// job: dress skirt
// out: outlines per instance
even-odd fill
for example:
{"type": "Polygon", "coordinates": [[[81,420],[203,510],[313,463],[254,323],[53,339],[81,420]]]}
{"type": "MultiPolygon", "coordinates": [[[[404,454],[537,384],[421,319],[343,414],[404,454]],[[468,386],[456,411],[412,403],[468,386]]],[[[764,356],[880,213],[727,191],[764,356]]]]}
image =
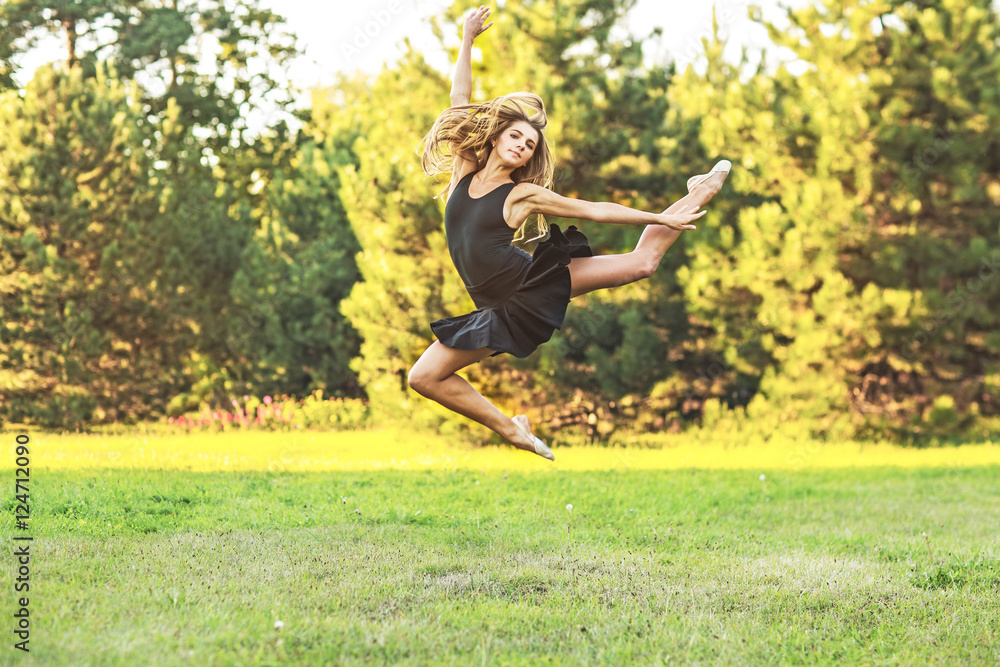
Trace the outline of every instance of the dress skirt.
{"type": "MultiPolygon", "coordinates": [[[[594,256],[586,236],[574,226],[568,227],[564,233],[553,223],[548,240],[539,243],[523,270],[515,273],[509,280],[488,280],[480,285],[467,288],[478,309],[473,312],[432,322],[430,326],[440,342],[446,346],[466,350],[477,350],[485,347],[494,350],[494,355],[508,353],[520,358],[526,358],[540,345],[550,339],[556,329],[561,329],[571,294],[571,278],[568,266],[572,258],[594,256]]],[[[521,251],[512,247],[513,251],[528,256],[521,251]]]]}

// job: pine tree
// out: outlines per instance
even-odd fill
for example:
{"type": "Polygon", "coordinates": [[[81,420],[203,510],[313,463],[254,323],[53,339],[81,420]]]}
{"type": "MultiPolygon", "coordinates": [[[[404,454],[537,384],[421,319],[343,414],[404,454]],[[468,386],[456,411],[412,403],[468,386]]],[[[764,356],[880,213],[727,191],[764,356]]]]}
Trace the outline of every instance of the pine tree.
{"type": "MultiPolygon", "coordinates": [[[[13,86],[16,56],[32,51],[40,35],[53,34],[65,39],[65,65],[69,68],[80,66],[88,77],[94,75],[98,63],[113,64],[118,77],[140,83],[136,93],[145,111],[161,117],[170,103],[180,107],[179,121],[198,127],[216,156],[228,155],[246,147],[253,137],[248,125],[250,114],[263,100],[278,108],[289,108],[294,95],[280,75],[298,52],[294,36],[285,31],[282,16],[261,6],[259,0],[179,0],[168,3],[152,3],[141,0],[53,0],[43,4],[21,0],[0,4],[0,24],[6,28],[0,36],[0,90],[13,86]],[[202,46],[208,41],[217,43],[219,48],[208,52],[202,46]]],[[[274,115],[274,125],[280,125],[280,114],[274,115]]]]}
{"type": "Polygon", "coordinates": [[[427,403],[409,392],[406,378],[409,369],[429,343],[430,321],[453,309],[474,309],[452,267],[443,230],[441,201],[433,198],[440,186],[424,178],[415,150],[422,135],[432,124],[448,94],[448,83],[412,52],[392,69],[385,69],[369,87],[346,88],[362,97],[344,98],[340,115],[352,118],[341,126],[348,136],[356,137],[350,147],[354,162],[340,171],[341,197],[360,249],[356,261],[361,277],[340,308],[362,339],[359,357],[351,364],[372,403],[372,413],[378,417],[406,416],[427,403]]]}
{"type": "Polygon", "coordinates": [[[359,277],[354,257],[358,249],[339,198],[336,170],[342,163],[332,147],[304,140],[286,173],[276,174],[254,238],[244,249],[239,271],[233,281],[230,325],[225,336],[234,380],[245,390],[263,394],[304,395],[320,388],[326,395],[359,394],[359,387],[348,363],[357,354],[359,339],[339,311],[339,304],[359,277]]]}
{"type": "Polygon", "coordinates": [[[705,340],[718,357],[712,372],[693,388],[701,395],[744,406],[765,432],[795,422],[808,424],[813,434],[911,433],[930,420],[947,432],[961,425],[960,411],[994,404],[997,349],[988,302],[996,303],[997,285],[985,283],[978,294],[957,298],[954,290],[988,264],[998,235],[988,185],[996,180],[996,160],[975,147],[996,145],[994,95],[972,81],[997,80],[996,16],[985,2],[941,2],[918,10],[910,3],[828,2],[789,12],[790,29],[769,28],[773,41],[794,51],[804,68],[794,76],[784,65],[772,73],[759,69],[743,81],[750,63],[726,66],[718,42],[708,44],[709,67],[704,77],[689,70],[672,91],[679,109],[700,121],[700,136],[707,152],[729,151],[738,169],[729,183],[739,195],[723,213],[734,222],[702,233],[690,268],[681,271],[694,318],[706,325],[705,340]],[[929,317],[942,337],[938,345],[926,345],[929,317]]]}
{"type": "Polygon", "coordinates": [[[209,169],[202,164],[189,130],[176,121],[177,107],[169,107],[164,122],[150,123],[123,82],[98,70],[95,78],[85,78],[78,67],[63,73],[44,66],[27,87],[23,98],[13,91],[0,95],[0,116],[6,131],[0,135],[0,263],[0,318],[4,323],[0,360],[0,412],[7,420],[75,427],[91,420],[129,420],[146,417],[160,409],[183,382],[182,360],[195,348],[218,303],[204,297],[210,285],[227,285],[242,243],[240,230],[229,224],[224,193],[216,198],[216,184],[209,169]]]}
{"type": "MultiPolygon", "coordinates": [[[[1000,325],[996,305],[1000,303],[1000,156],[1000,16],[989,0],[942,0],[929,3],[875,3],[867,52],[874,67],[869,79],[876,98],[868,113],[875,132],[874,186],[868,202],[875,225],[864,255],[876,261],[856,261],[852,267],[855,281],[906,294],[912,306],[907,320],[884,320],[879,323],[880,340],[869,349],[852,388],[858,409],[864,409],[874,430],[937,435],[977,433],[977,414],[991,419],[995,429],[1000,411],[1000,325]]],[[[835,21],[846,21],[838,9],[828,10],[835,21]]]]}

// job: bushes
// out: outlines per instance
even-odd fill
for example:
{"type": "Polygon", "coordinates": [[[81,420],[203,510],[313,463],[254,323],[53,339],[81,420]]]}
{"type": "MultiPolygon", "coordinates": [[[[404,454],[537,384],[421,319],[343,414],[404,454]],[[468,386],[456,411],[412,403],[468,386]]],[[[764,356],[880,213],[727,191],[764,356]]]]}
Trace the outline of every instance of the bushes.
{"type": "Polygon", "coordinates": [[[334,398],[323,400],[321,390],[317,390],[303,401],[301,408],[302,421],[305,428],[310,428],[320,430],[352,430],[365,428],[368,422],[368,407],[365,401],[358,399],[348,399],[334,398]]]}
{"type": "Polygon", "coordinates": [[[364,400],[335,398],[323,399],[321,390],[317,390],[303,401],[288,397],[274,397],[266,396],[262,399],[244,395],[242,405],[238,399],[232,399],[233,410],[214,410],[204,407],[198,412],[190,412],[177,417],[170,417],[167,422],[173,427],[189,432],[193,430],[224,431],[235,429],[253,429],[275,431],[302,429],[325,430],[354,430],[366,428],[368,421],[368,407],[364,400]]]}

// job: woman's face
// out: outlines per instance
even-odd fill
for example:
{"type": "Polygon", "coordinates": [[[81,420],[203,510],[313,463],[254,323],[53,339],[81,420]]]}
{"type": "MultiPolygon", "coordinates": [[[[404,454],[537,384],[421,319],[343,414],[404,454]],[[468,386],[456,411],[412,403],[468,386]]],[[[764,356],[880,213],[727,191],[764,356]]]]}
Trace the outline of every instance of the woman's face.
{"type": "Polygon", "coordinates": [[[527,163],[534,153],[539,138],[538,133],[529,123],[522,121],[517,121],[502,132],[494,145],[494,150],[504,165],[515,169],[527,163]]]}

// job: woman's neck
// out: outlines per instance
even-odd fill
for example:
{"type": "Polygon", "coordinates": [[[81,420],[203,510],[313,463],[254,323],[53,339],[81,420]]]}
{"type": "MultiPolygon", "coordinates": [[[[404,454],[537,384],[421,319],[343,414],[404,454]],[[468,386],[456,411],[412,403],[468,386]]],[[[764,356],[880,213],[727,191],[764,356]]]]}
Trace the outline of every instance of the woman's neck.
{"type": "Polygon", "coordinates": [[[486,164],[478,173],[476,177],[478,183],[484,184],[512,182],[511,175],[514,169],[504,165],[495,157],[495,153],[490,155],[486,164]]]}

